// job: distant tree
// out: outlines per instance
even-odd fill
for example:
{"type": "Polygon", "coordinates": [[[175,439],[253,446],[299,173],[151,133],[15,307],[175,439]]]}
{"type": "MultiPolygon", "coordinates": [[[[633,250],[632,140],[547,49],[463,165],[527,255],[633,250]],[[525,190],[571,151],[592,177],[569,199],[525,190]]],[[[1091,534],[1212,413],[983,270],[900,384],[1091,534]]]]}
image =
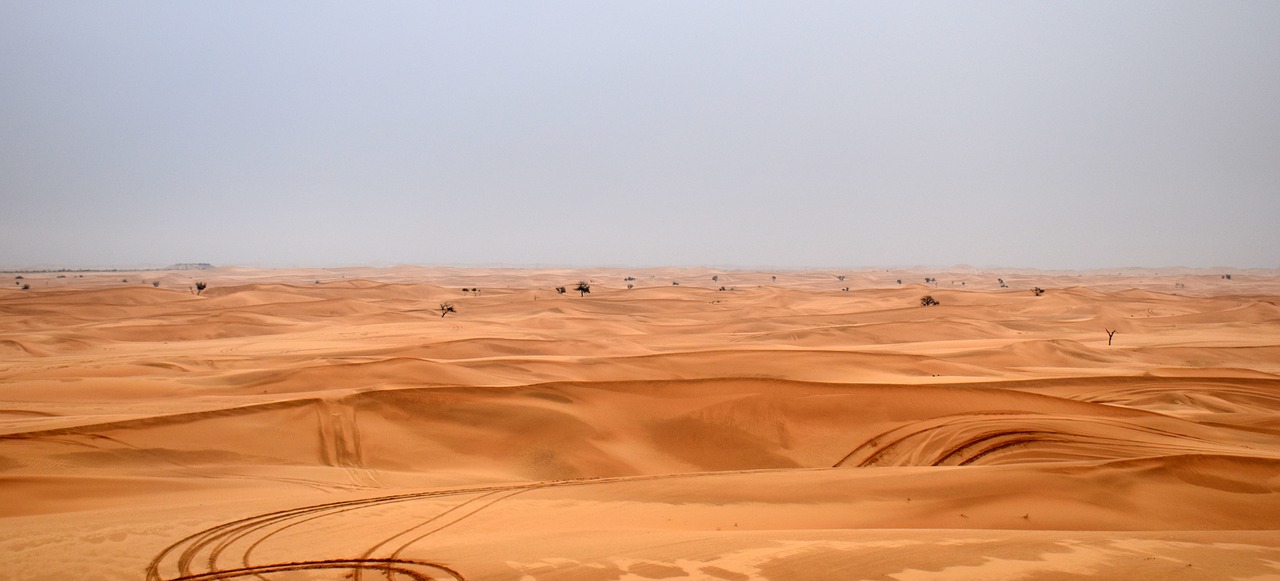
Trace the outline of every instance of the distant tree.
{"type": "Polygon", "coordinates": [[[559,287],[555,287],[555,291],[559,294],[565,294],[566,292],[566,287],[562,286],[557,286],[559,287]]]}
{"type": "Polygon", "coordinates": [[[1108,335],[1108,346],[1112,345],[1112,340],[1117,331],[1118,330],[1112,330],[1103,328],[1105,329],[1108,335]]]}
{"type": "Polygon", "coordinates": [[[154,288],[158,288],[160,286],[160,282],[158,281],[154,281],[153,280],[152,285],[154,288]]]}
{"type": "Polygon", "coordinates": [[[897,279],[896,281],[898,285],[901,285],[902,283],[902,279],[897,279]]]}
{"type": "Polygon", "coordinates": [[[590,287],[588,283],[584,281],[580,281],[574,289],[575,290],[580,292],[580,296],[584,296],[590,292],[590,287]]]}
{"type": "Polygon", "coordinates": [[[624,282],[632,282],[636,280],[636,278],[631,276],[627,276],[629,277],[624,278],[624,282]]]}
{"type": "Polygon", "coordinates": [[[941,304],[930,295],[926,295],[920,299],[921,306],[930,306],[939,305],[941,304]]]}
{"type": "Polygon", "coordinates": [[[845,280],[846,276],[844,275],[839,275],[836,277],[839,281],[843,282],[845,280]]]}
{"type": "Polygon", "coordinates": [[[454,306],[450,303],[441,303],[439,309],[442,312],[441,317],[444,318],[447,314],[452,313],[456,313],[454,306]]]}
{"type": "Polygon", "coordinates": [[[200,281],[196,281],[195,287],[197,290],[197,295],[200,295],[207,287],[207,283],[200,281]]]}
{"type": "Polygon", "coordinates": [[[1032,289],[1035,296],[1040,296],[1045,292],[1043,288],[1038,287],[1036,287],[1032,289]]]}
{"type": "Polygon", "coordinates": [[[721,286],[717,290],[721,292],[726,291],[726,287],[725,286],[721,286]]]}
{"type": "Polygon", "coordinates": [[[849,292],[850,288],[849,287],[845,287],[841,289],[843,290],[841,291],[848,292],[849,292]]]}
{"type": "Polygon", "coordinates": [[[772,278],[772,281],[776,283],[777,277],[778,276],[774,275],[770,278],[772,278]]]}
{"type": "Polygon", "coordinates": [[[719,278],[719,276],[714,274],[712,278],[713,282],[718,282],[719,278]]]}
{"type": "Polygon", "coordinates": [[[678,286],[681,284],[677,281],[673,281],[672,284],[674,286],[678,286]]]}
{"type": "Polygon", "coordinates": [[[128,279],[122,279],[122,283],[127,283],[128,281],[128,279]]]}
{"type": "Polygon", "coordinates": [[[634,286],[632,283],[628,283],[626,286],[627,290],[628,288],[629,290],[634,288],[634,286]]]}
{"type": "Polygon", "coordinates": [[[29,290],[30,287],[29,284],[22,284],[21,290],[25,290],[23,291],[29,290]]]}

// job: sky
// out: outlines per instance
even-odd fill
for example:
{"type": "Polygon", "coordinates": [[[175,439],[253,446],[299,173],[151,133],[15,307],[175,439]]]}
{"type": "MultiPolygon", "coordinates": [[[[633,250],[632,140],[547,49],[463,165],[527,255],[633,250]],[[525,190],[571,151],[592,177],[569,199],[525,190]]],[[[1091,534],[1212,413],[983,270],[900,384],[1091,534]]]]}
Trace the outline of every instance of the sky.
{"type": "Polygon", "coordinates": [[[1280,267],[1280,1],[876,2],[461,2],[54,1],[0,0],[0,268],[158,266],[181,262],[252,266],[465,265],[844,267],[972,265],[1056,269],[1185,266],[1280,267]]]}

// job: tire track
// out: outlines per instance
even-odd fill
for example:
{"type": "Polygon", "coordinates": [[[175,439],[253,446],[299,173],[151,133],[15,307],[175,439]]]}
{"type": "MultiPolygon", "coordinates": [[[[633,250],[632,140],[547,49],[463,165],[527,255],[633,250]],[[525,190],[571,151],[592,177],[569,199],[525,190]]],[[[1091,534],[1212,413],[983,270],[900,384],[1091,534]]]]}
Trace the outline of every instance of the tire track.
{"type": "Polygon", "coordinates": [[[352,579],[364,572],[402,573],[412,579],[436,579],[442,573],[455,580],[463,581],[463,575],[443,564],[399,558],[401,554],[411,546],[478,513],[512,497],[539,489],[669,479],[787,471],[791,469],[767,469],[583,479],[427,491],[332,502],[268,512],[229,521],[189,535],[171,544],[155,556],[145,569],[147,581],[189,581],[246,578],[276,573],[317,569],[346,569],[352,579]],[[422,522],[384,538],[364,551],[360,557],[289,561],[285,563],[252,564],[251,555],[271,538],[304,525],[358,511],[400,503],[467,495],[477,496],[454,506],[422,522]],[[371,555],[393,542],[442,519],[449,520],[396,546],[390,557],[376,558],[371,555]],[[240,545],[246,545],[233,568],[219,568],[224,555],[240,545]],[[202,570],[196,571],[195,563],[202,564],[202,570]],[[450,515],[466,510],[451,520],[450,515]]]}
{"type": "Polygon", "coordinates": [[[863,443],[835,463],[833,467],[918,466],[970,465],[995,453],[1017,447],[1037,446],[1044,453],[1110,459],[1192,452],[1274,457],[1280,456],[1280,451],[1264,451],[1224,439],[1219,440],[1195,433],[1213,432],[1215,428],[1189,423],[1186,431],[1173,431],[1124,419],[1009,413],[989,413],[978,415],[966,414],[936,418],[904,425],[882,433],[863,443]]]}

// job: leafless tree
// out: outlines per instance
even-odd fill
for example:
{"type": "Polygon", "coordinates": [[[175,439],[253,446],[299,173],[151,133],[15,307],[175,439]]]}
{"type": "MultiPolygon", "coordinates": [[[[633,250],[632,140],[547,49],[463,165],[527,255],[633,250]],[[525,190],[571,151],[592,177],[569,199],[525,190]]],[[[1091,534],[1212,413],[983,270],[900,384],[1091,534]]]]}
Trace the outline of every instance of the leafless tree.
{"type": "Polygon", "coordinates": [[[1036,296],[1040,296],[1045,292],[1043,288],[1038,287],[1033,288],[1033,290],[1034,295],[1036,296]]]}
{"type": "Polygon", "coordinates": [[[1108,346],[1112,345],[1112,340],[1117,331],[1118,330],[1114,330],[1106,329],[1106,331],[1108,335],[1108,346]]]}
{"type": "Polygon", "coordinates": [[[447,314],[452,313],[456,313],[454,306],[450,303],[441,303],[439,309],[442,312],[441,317],[444,318],[447,314]]]}
{"type": "Polygon", "coordinates": [[[590,285],[584,281],[580,281],[574,289],[580,292],[580,296],[584,296],[590,292],[590,285]]]}

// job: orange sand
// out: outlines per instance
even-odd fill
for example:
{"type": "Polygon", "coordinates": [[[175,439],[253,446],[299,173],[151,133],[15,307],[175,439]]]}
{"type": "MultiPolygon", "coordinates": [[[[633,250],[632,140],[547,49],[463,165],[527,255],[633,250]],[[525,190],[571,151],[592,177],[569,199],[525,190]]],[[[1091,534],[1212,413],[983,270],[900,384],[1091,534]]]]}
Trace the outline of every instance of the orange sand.
{"type": "Polygon", "coordinates": [[[1280,273],[1173,269],[1078,273],[949,271],[715,272],[704,269],[395,269],[193,271],[22,275],[30,290],[0,287],[0,553],[3,579],[474,579],[520,580],[761,579],[1280,579],[1280,273]],[[553,291],[592,280],[590,295],[553,291]],[[210,284],[201,297],[188,290],[198,278],[210,284]],[[942,305],[920,307],[926,293],[942,305]],[[444,301],[458,313],[439,316],[444,301]]]}

